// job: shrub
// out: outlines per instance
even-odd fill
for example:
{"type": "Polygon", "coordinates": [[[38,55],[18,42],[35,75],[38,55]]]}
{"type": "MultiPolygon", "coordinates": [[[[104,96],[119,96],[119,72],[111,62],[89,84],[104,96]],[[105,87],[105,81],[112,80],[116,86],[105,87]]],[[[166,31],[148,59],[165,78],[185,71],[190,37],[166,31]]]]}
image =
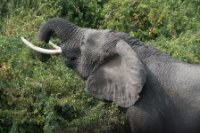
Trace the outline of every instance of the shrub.
{"type": "Polygon", "coordinates": [[[200,63],[200,41],[199,37],[200,35],[200,31],[194,31],[188,30],[184,33],[180,34],[178,38],[170,39],[166,38],[163,36],[158,37],[156,40],[148,42],[150,43],[164,52],[168,53],[174,57],[180,60],[191,63],[200,63]]]}
{"type": "Polygon", "coordinates": [[[83,90],[83,81],[70,70],[65,68],[61,59],[55,56],[51,58],[46,62],[44,63],[40,61],[35,53],[27,48],[25,48],[18,38],[0,37],[0,46],[2,55],[0,57],[0,102],[0,120],[0,132],[12,132],[16,133],[20,132],[45,132],[68,131],[75,132],[75,130],[79,130],[86,129],[83,131],[109,131],[117,127],[121,132],[123,123],[123,118],[114,105],[110,106],[102,102],[96,100],[86,94],[83,90]],[[101,122],[100,125],[96,123],[101,122]]]}

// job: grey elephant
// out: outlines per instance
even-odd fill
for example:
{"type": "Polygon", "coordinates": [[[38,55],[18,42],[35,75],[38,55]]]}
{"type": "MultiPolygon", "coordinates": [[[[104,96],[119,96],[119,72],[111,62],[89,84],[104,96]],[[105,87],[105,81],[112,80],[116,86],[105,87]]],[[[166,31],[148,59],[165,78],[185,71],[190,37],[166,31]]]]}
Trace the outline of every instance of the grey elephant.
{"type": "Polygon", "coordinates": [[[51,36],[54,32],[61,42],[60,48],[57,46],[51,43],[55,50],[49,50],[37,47],[26,40],[27,39],[22,38],[23,42],[33,49],[43,53],[55,54],[60,53],[63,55],[66,65],[71,68],[87,81],[85,91],[94,97],[108,101],[113,101],[125,111],[129,126],[132,133],[200,133],[200,66],[188,64],[174,59],[168,55],[159,51],[151,46],[146,45],[139,40],[130,36],[129,34],[121,32],[117,32],[110,30],[99,30],[79,27],[72,23],[63,19],[57,18],[53,18],[42,25],[39,32],[39,36],[42,41],[49,42],[51,36]]]}

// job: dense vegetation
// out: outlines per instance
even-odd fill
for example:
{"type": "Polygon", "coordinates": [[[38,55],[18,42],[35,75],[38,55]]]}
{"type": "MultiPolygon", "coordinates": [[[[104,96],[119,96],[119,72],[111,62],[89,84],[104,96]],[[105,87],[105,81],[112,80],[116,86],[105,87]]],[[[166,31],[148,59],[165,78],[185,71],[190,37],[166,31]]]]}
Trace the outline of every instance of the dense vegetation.
{"type": "MultiPolygon", "coordinates": [[[[33,51],[25,47],[20,40],[19,36],[25,36],[40,46],[47,46],[37,41],[37,32],[40,25],[51,17],[60,17],[65,18],[83,27],[101,28],[107,28],[130,33],[133,36],[137,37],[151,45],[153,45],[163,51],[168,53],[178,59],[184,61],[191,63],[200,63],[200,0],[167,0],[163,1],[159,0],[102,0],[40,0],[36,1],[26,0],[0,0],[0,94],[0,132],[21,133],[32,132],[36,133],[43,132],[79,132],[122,132],[124,123],[124,117],[118,110],[115,104],[102,102],[89,96],[83,91],[84,83],[79,77],[70,70],[64,66],[61,56],[52,56],[48,61],[44,56],[33,51]]],[[[54,42],[60,42],[55,39],[54,42]]]]}

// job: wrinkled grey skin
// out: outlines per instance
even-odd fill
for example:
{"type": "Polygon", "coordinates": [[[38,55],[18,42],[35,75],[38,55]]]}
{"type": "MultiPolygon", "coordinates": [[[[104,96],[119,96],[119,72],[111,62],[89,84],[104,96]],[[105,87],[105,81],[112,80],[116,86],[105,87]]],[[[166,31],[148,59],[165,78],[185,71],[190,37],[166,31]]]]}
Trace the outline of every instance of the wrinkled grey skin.
{"type": "Polygon", "coordinates": [[[125,110],[126,115],[130,128],[130,132],[135,133],[200,133],[200,67],[196,65],[192,65],[175,60],[166,54],[160,52],[150,46],[147,46],[138,40],[129,36],[128,34],[124,33],[107,30],[100,30],[81,28],[63,19],[51,19],[41,27],[39,38],[47,43],[54,32],[61,42],[61,46],[66,65],[76,71],[82,78],[86,80],[86,91],[91,95],[97,98],[115,102],[125,110]]]}

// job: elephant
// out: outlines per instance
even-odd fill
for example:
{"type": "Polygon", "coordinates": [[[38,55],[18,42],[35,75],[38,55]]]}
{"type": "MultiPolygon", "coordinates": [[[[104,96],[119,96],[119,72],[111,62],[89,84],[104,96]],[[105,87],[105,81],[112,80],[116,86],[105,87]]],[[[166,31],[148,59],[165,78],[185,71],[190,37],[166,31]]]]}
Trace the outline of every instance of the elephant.
{"type": "Polygon", "coordinates": [[[40,48],[34,45],[22,37],[22,41],[27,45],[36,51],[48,54],[62,54],[66,66],[74,70],[81,78],[85,80],[85,91],[94,97],[106,101],[115,102],[124,112],[131,133],[200,133],[200,66],[193,64],[189,64],[175,59],[169,55],[160,51],[152,46],[144,44],[143,42],[138,39],[133,37],[127,33],[106,29],[99,29],[83,28],[76,25],[71,22],[61,18],[53,18],[50,19],[42,25],[39,31],[39,36],[40,40],[48,43],[52,35],[55,34],[60,41],[60,47],[55,45],[50,42],[54,48],[53,50],[40,48]]]}

